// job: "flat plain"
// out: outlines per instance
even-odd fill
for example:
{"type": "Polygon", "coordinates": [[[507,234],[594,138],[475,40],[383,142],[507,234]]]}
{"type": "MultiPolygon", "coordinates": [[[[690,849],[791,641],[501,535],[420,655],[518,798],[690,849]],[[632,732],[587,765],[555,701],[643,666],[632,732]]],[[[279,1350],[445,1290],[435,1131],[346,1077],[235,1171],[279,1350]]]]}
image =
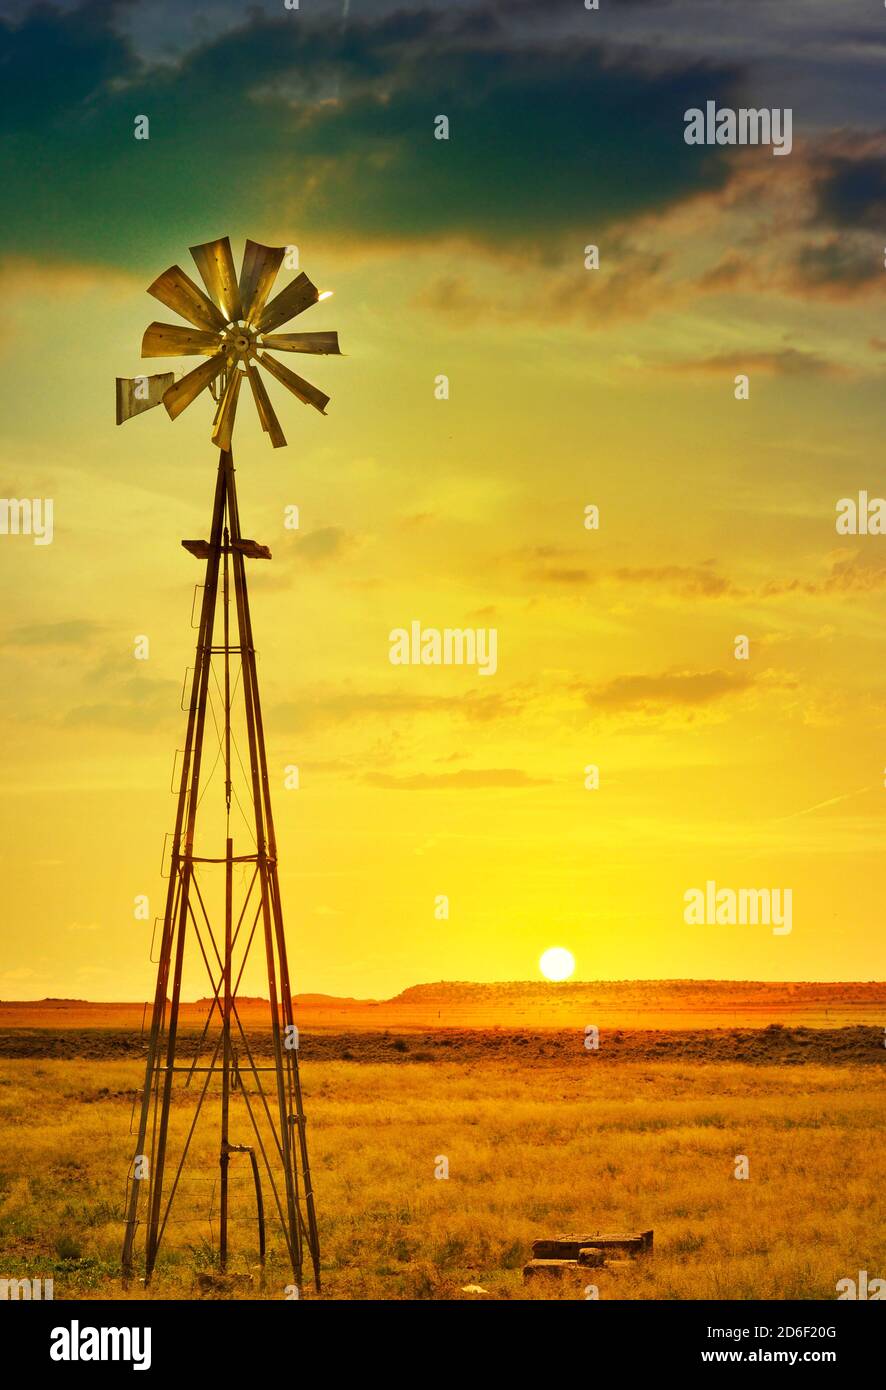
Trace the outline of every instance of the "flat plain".
{"type": "MultiPolygon", "coordinates": [[[[598,1021],[586,998],[555,1002],[576,1024],[502,1027],[478,998],[461,1002],[476,1026],[442,1027],[429,1015],[444,1002],[424,998],[424,1016],[394,1026],[304,1026],[300,1053],[321,1241],[323,1299],[576,1299],[595,1289],[601,1299],[834,1299],[837,1280],[886,1272],[886,1243],[880,1153],[884,1108],[883,987],[834,986],[830,997],[799,1000],[830,1026],[815,1028],[789,1008],[764,1026],[732,987],[733,1011],[728,1023],[702,987],[690,992],[696,1010],[680,1010],[684,1028],[658,1028],[646,1009],[632,1015],[634,1028],[601,1026],[598,1049],[586,1047],[585,1026],[598,1021]],[[653,1228],[656,1235],[652,1258],[526,1285],[521,1275],[534,1239],[574,1231],[620,1232],[653,1228]],[[714,1007],[722,1026],[698,1025],[714,1007]]],[[[134,1091],[142,1084],[140,1028],[127,1029],[128,1015],[71,1005],[67,1026],[49,1026],[63,1012],[58,1001],[10,1021],[10,1005],[0,1010],[0,1277],[53,1277],[55,1298],[284,1298],[291,1279],[271,1222],[265,1270],[258,1263],[254,1194],[247,1164],[234,1171],[230,1274],[220,1277],[216,1263],[218,1142],[216,1100],[209,1098],[171,1214],[161,1262],[150,1288],[120,1284],[119,1263],[134,1091]]],[[[182,1091],[173,1109],[172,1146],[182,1144],[194,1100],[182,1091]]],[[[201,1006],[194,1005],[184,1045],[195,1052],[201,1006]]],[[[538,1010],[539,993],[507,988],[526,1010],[538,1010]]],[[[256,1046],[264,1055],[268,1043],[256,1002],[256,1046]]],[[[233,1117],[247,1139],[245,1116],[236,1101],[233,1117]]]]}

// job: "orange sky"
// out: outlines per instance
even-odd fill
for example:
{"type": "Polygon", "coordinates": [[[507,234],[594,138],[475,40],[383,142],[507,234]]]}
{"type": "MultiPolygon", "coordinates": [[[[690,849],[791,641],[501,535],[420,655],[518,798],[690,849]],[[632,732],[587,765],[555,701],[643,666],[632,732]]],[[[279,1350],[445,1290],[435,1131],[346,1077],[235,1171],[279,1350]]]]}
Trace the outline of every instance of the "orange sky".
{"type": "MultiPolygon", "coordinates": [[[[560,225],[548,248],[468,226],[419,234],[402,203],[370,234],[363,196],[369,165],[352,174],[359,227],[347,234],[347,194],[269,186],[251,207],[178,206],[175,224],[145,225],[137,252],[121,257],[112,234],[62,235],[54,256],[9,244],[3,267],[3,495],[54,498],[53,544],[0,535],[3,611],[2,997],[144,998],[151,990],[150,925],[133,919],[136,894],[162,912],[161,847],[175,810],[168,786],[185,725],[178,698],[195,639],[188,621],[200,567],[178,542],[206,533],[215,463],[205,395],[173,425],[160,409],[119,429],[113,423],[113,377],[138,372],[140,334],[159,309],[143,290],[173,260],[195,275],[186,246],[229,232],[239,259],[244,237],[300,247],[302,268],[336,295],[293,327],[338,329],[346,358],[308,360],[303,373],[333,396],[327,419],[268,386],[291,445],[271,451],[247,403],[234,436],[244,531],[272,547],[273,563],[249,569],[295,988],[380,998],[421,979],[534,979],[540,951],[556,943],[572,949],[580,978],[870,979],[881,975],[886,724],[883,699],[884,537],[836,535],[837,499],[877,488],[882,412],[882,257],[866,276],[812,274],[829,247],[873,257],[875,242],[841,226],[820,191],[822,160],[866,159],[878,137],[799,128],[791,158],[775,160],[759,150],[730,151],[718,179],[614,218],[560,225]],[[487,678],[466,667],[392,666],[388,633],[411,624],[497,630],[498,670],[487,678]],[[684,893],[706,884],[793,890],[793,931],[684,923],[684,893]],[[601,270],[584,270],[584,246],[600,244],[601,270]],[[135,635],[150,636],[150,660],[133,660],[135,635]],[[284,790],[286,765],[300,766],[300,790],[284,790]],[[735,374],[749,375],[750,399],[734,399],[735,374]],[[285,507],[300,507],[300,530],[284,529],[285,507]],[[600,507],[599,530],[583,526],[586,505],[600,507]],[[599,766],[600,788],[585,790],[586,765],[599,766]],[[434,398],[439,374],[450,377],[450,399],[434,398]],[[749,659],[734,659],[737,635],[749,637],[749,659]],[[435,918],[436,896],[449,896],[449,920],[435,918]]],[[[195,966],[185,993],[207,992],[195,966]]],[[[257,967],[243,990],[261,990],[257,967]]]]}

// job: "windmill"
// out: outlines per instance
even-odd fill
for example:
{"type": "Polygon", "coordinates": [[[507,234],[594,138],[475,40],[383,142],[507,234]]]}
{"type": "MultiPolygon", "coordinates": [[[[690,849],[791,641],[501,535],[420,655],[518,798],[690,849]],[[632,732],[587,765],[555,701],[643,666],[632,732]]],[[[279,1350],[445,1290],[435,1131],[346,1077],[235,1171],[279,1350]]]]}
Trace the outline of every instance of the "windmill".
{"type": "Polygon", "coordinates": [[[173,420],[207,388],[216,404],[210,439],[220,450],[209,539],[181,541],[206,567],[169,859],[169,872],[135,1156],[128,1179],[122,1267],[125,1279],[133,1275],[137,1229],[145,1225],[145,1283],[150,1281],[200,1116],[213,1079],[220,1078],[218,1205],[219,1267],[227,1270],[232,1160],[247,1154],[254,1186],[260,1260],[264,1266],[266,1243],[264,1178],[298,1289],[307,1250],[319,1291],[319,1242],[310,1171],[278,874],[277,849],[246,576],[246,559],[271,559],[268,548],[242,536],[232,453],[232,436],[240,391],[247,378],[262,428],[276,449],[287,443],[259,370],[259,365],[304,403],[324,413],[329,398],[270,353],[338,354],[336,332],[276,333],[279,328],[324,297],[302,272],[272,299],[268,299],[286,251],[247,240],[238,279],[228,237],[190,248],[208,295],[176,264],[159,276],[147,291],[188,324],[151,323],[143,336],[142,357],[199,356],[206,359],[176,381],[172,373],[117,380],[117,424],[162,403],[173,420]],[[248,955],[256,935],[263,945],[267,973],[272,1065],[259,1065],[236,1002],[248,955]],[[209,785],[203,750],[211,735],[208,710],[218,738],[215,766],[224,761],[224,855],[195,853],[198,811],[209,785]],[[188,1060],[180,1028],[182,978],[188,947],[197,947],[210,977],[211,995],[204,1027],[188,1060]],[[188,1136],[178,1145],[170,1145],[171,1104],[195,1083],[188,1136]],[[245,851],[235,854],[231,820],[232,802],[248,828],[245,851]],[[243,760],[234,734],[232,710],[239,691],[246,748],[243,760]],[[223,872],[223,896],[215,909],[203,878],[223,872]],[[244,811],[234,780],[242,774],[248,811],[244,811]],[[252,1143],[232,1142],[237,1126],[243,1126],[252,1143]]]}

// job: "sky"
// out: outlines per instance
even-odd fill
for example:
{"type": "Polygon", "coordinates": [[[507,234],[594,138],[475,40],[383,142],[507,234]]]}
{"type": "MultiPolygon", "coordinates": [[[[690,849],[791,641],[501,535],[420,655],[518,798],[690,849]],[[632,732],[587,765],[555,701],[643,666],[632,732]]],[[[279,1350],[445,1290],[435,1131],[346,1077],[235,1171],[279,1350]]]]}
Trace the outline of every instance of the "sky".
{"type": "MultiPolygon", "coordinates": [[[[0,534],[0,697],[3,725],[0,998],[144,999],[152,992],[151,920],[163,908],[162,849],[175,812],[169,783],[184,734],[181,685],[195,653],[190,608],[202,570],[179,540],[207,534],[215,465],[206,393],[173,423],[162,408],[116,427],[113,378],[195,365],[187,359],[141,364],[140,336],[151,319],[174,320],[144,289],[174,262],[198,279],[188,248],[217,236],[297,247],[301,269],[334,296],[279,331],[338,329],[344,356],[291,363],[332,397],[325,418],[268,384],[290,447],[271,450],[247,401],[238,414],[235,448],[243,529],[274,552],[249,570],[293,982],[296,990],[381,998],[422,980],[532,980],[547,946],[567,946],[580,978],[881,979],[886,775],[886,536],[837,533],[839,499],[881,492],[886,192],[881,86],[886,10],[862,3],[601,0],[598,12],[568,0],[392,4],[70,3],[0,3],[2,378],[0,497],[53,499],[53,543],[0,534]],[[683,113],[710,100],[719,106],[792,109],[793,148],[686,145],[683,113]],[[498,668],[391,664],[390,632],[421,627],[496,630],[498,668]],[[791,891],[792,927],[684,921],[685,894],[706,886],[791,891]],[[150,921],[135,919],[136,896],[149,896],[150,921]],[[149,660],[134,659],[135,637],[149,637],[149,660]]],[[[208,992],[199,960],[186,968],[185,995],[208,992]]],[[[242,988],[262,992],[257,956],[242,988]]]]}

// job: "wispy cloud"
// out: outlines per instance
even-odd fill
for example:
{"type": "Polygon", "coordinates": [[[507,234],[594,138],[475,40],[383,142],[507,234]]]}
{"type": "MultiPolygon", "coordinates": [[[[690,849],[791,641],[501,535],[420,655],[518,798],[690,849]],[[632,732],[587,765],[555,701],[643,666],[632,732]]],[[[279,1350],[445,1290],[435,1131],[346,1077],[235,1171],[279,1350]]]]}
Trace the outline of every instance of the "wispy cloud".
{"type": "Polygon", "coordinates": [[[63,646],[86,646],[95,642],[102,632],[101,625],[91,620],[82,619],[47,623],[36,623],[14,629],[4,638],[7,646],[42,648],[49,648],[63,646]]]}
{"type": "Polygon", "coordinates": [[[618,712],[660,712],[675,708],[699,707],[742,695],[754,685],[754,677],[745,672],[673,670],[655,674],[623,675],[597,685],[583,687],[584,700],[594,710],[618,712]]]}

